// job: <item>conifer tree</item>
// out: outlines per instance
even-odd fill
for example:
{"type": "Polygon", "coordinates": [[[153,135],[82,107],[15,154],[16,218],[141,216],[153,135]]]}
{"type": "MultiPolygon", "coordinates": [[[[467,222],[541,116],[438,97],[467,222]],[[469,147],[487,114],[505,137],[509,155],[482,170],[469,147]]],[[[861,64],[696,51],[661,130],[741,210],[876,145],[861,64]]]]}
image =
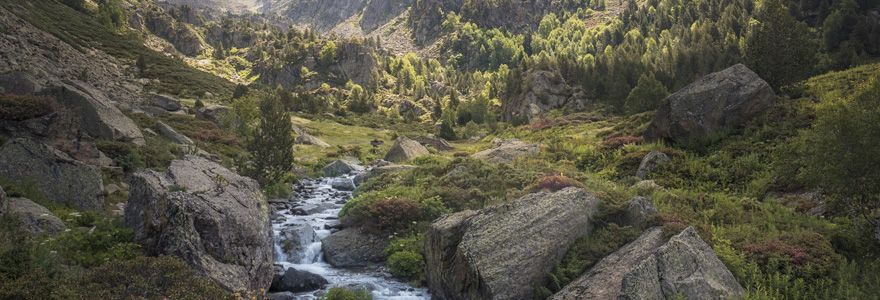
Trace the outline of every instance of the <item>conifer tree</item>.
{"type": "Polygon", "coordinates": [[[278,183],[286,171],[290,169],[294,161],[293,152],[294,141],[291,124],[290,117],[284,108],[280,98],[276,95],[268,95],[263,97],[259,103],[260,116],[258,125],[253,135],[249,140],[248,149],[253,156],[254,165],[253,176],[262,185],[278,183]]]}

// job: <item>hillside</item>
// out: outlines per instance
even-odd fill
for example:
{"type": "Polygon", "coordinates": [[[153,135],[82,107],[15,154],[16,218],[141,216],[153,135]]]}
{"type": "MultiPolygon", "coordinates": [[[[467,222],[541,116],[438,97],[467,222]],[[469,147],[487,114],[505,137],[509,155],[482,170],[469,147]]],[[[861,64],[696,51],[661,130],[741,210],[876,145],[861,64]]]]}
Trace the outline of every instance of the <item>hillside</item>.
{"type": "Polygon", "coordinates": [[[880,191],[877,187],[880,149],[880,6],[869,0],[647,1],[391,0],[354,1],[272,0],[41,0],[0,2],[0,299],[852,299],[877,299],[880,282],[880,191]]]}

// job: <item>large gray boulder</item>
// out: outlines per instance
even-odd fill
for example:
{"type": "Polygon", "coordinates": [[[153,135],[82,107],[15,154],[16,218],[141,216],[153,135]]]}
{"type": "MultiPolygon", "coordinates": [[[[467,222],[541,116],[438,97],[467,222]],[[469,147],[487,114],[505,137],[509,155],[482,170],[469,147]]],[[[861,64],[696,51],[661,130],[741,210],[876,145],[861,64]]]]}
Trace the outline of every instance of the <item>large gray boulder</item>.
{"type": "MultiPolygon", "coordinates": [[[[5,204],[7,209],[6,213],[11,215],[20,221],[24,229],[29,232],[34,234],[41,233],[46,233],[53,235],[62,232],[66,227],[60,219],[44,207],[26,198],[21,198],[11,197],[6,200],[5,204]]],[[[5,214],[0,213],[0,217],[5,214]]]]}
{"type": "Polygon", "coordinates": [[[672,160],[665,154],[661,152],[657,151],[652,151],[647,154],[643,158],[636,173],[636,177],[643,179],[655,169],[659,166],[668,163],[672,160]]]}
{"type": "Polygon", "coordinates": [[[426,270],[429,292],[437,299],[528,299],[532,297],[535,284],[543,284],[547,281],[546,275],[562,257],[575,240],[588,234],[592,228],[590,223],[593,215],[597,212],[599,202],[596,197],[579,188],[567,188],[554,193],[539,193],[528,195],[517,200],[486,208],[479,211],[467,211],[445,215],[432,222],[425,236],[426,270]]]}
{"type": "Polygon", "coordinates": [[[140,146],[145,145],[145,140],[139,128],[133,121],[123,114],[103,92],[86,83],[78,81],[68,81],[39,92],[43,94],[53,96],[63,106],[71,111],[74,115],[79,117],[80,126],[93,137],[132,143],[140,146]]]}
{"type": "Polygon", "coordinates": [[[169,95],[161,94],[154,94],[151,99],[150,104],[153,106],[161,108],[168,111],[176,111],[182,108],[181,103],[180,105],[180,100],[176,98],[169,95]]]}
{"type": "Polygon", "coordinates": [[[353,181],[355,185],[359,185],[373,178],[375,178],[387,173],[401,172],[417,168],[411,165],[402,165],[392,164],[373,168],[367,171],[368,172],[361,173],[354,177],[353,181]]]}
{"type": "Polygon", "coordinates": [[[385,156],[384,160],[397,163],[411,160],[412,159],[431,154],[428,150],[418,142],[410,139],[404,136],[401,136],[396,140],[394,144],[385,156]]]}
{"type": "Polygon", "coordinates": [[[505,103],[502,108],[505,119],[509,121],[520,119],[531,121],[541,116],[550,110],[564,107],[568,102],[572,95],[572,90],[557,72],[544,70],[536,70],[527,72],[522,74],[522,84],[523,88],[520,94],[513,95],[510,100],[505,103]]]}
{"type": "Polygon", "coordinates": [[[505,139],[496,144],[495,146],[489,149],[475,153],[472,157],[485,160],[496,163],[500,163],[509,164],[519,158],[526,157],[536,156],[540,154],[540,149],[538,145],[526,143],[516,139],[505,139]]]}
{"type": "Polygon", "coordinates": [[[356,228],[348,228],[332,234],[322,240],[322,250],[326,261],[335,267],[362,267],[374,263],[383,261],[386,257],[381,252],[387,247],[388,243],[387,239],[383,236],[368,234],[356,228]]]}
{"type": "Polygon", "coordinates": [[[683,297],[685,299],[734,299],[743,295],[744,290],[707,244],[698,236],[693,228],[689,227],[666,242],[659,227],[655,227],[648,230],[637,239],[604,258],[592,268],[550,298],[554,300],[571,299],[664,299],[683,297]]]}
{"type": "Polygon", "coordinates": [[[67,154],[35,141],[27,139],[14,139],[5,143],[0,149],[0,175],[15,184],[26,186],[33,186],[46,195],[50,201],[80,210],[100,211],[104,209],[102,177],[97,168],[72,159],[67,154]]]}
{"type": "Polygon", "coordinates": [[[125,208],[125,219],[128,226],[134,229],[135,241],[143,246],[147,255],[173,255],[181,258],[197,271],[199,276],[210,278],[227,290],[235,292],[258,290],[268,288],[273,278],[273,240],[267,202],[257,182],[252,179],[240,176],[215,163],[200,157],[188,155],[182,160],[173,161],[165,173],[148,170],[132,174],[129,200],[125,208]]]}
{"type": "Polygon", "coordinates": [[[775,106],[776,97],[770,85],[741,63],[726,69],[703,77],[664,99],[656,113],[653,122],[644,130],[644,137],[646,141],[668,140],[674,142],[685,142],[710,136],[714,133],[745,124],[754,117],[771,109],[775,106]]]}
{"type": "Polygon", "coordinates": [[[348,174],[354,172],[360,172],[364,171],[364,167],[360,165],[360,161],[356,158],[352,157],[344,157],[333,162],[321,169],[325,177],[330,177],[343,175],[348,174]]]}

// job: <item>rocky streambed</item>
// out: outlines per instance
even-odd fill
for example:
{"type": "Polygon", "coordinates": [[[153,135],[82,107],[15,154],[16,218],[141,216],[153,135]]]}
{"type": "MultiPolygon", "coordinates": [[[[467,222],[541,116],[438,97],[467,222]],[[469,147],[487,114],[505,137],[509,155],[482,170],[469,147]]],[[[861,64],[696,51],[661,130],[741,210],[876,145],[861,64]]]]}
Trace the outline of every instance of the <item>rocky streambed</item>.
{"type": "Polygon", "coordinates": [[[270,208],[275,210],[272,221],[274,235],[276,274],[270,299],[314,299],[324,294],[332,287],[342,287],[353,290],[366,289],[370,291],[374,299],[430,299],[427,289],[414,287],[393,277],[380,262],[381,251],[386,242],[379,238],[361,234],[355,229],[344,229],[338,218],[338,213],[351,197],[354,186],[352,175],[302,180],[294,185],[291,198],[270,200],[270,208]]]}

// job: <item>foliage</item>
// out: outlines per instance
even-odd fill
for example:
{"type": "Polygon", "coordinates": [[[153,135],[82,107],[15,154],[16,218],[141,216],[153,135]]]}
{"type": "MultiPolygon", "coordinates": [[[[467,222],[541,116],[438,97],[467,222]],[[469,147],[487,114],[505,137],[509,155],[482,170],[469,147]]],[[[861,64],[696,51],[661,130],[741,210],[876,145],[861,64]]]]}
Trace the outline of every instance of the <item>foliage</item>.
{"type": "Polygon", "coordinates": [[[253,135],[248,142],[248,150],[252,154],[254,162],[254,178],[263,185],[279,182],[284,174],[293,166],[293,152],[294,140],[289,113],[285,111],[279,98],[275,95],[262,97],[260,103],[259,126],[254,130],[253,135]]]}
{"type": "Polygon", "coordinates": [[[98,21],[102,24],[111,29],[118,30],[128,25],[128,15],[119,0],[106,0],[102,1],[99,1],[98,8],[98,21]]]}
{"type": "Polygon", "coordinates": [[[533,192],[544,191],[555,192],[563,189],[569,187],[583,187],[583,184],[573,179],[567,177],[561,174],[555,175],[550,175],[542,177],[537,180],[531,185],[526,190],[533,192]]]}
{"type": "Polygon", "coordinates": [[[396,276],[411,280],[417,279],[424,274],[425,263],[422,255],[411,251],[397,251],[388,258],[387,262],[390,272],[396,276]]]}
{"type": "Polygon", "coordinates": [[[321,50],[320,56],[319,60],[323,65],[328,66],[335,63],[337,60],[337,48],[336,44],[332,41],[328,41],[321,50]]]}
{"type": "Polygon", "coordinates": [[[743,58],[748,66],[772,86],[777,88],[806,78],[811,71],[811,67],[814,63],[815,51],[816,47],[806,24],[795,19],[783,5],[780,0],[763,0],[756,10],[755,16],[756,20],[750,23],[742,46],[743,58]]]}
{"type": "Polygon", "coordinates": [[[798,178],[812,187],[819,188],[831,196],[836,204],[854,217],[872,226],[864,230],[874,230],[876,237],[880,240],[880,223],[875,212],[880,206],[880,187],[877,183],[880,178],[875,170],[880,166],[878,159],[880,143],[875,134],[880,131],[880,104],[877,100],[880,96],[880,78],[875,77],[859,89],[855,95],[845,98],[838,98],[832,95],[826,98],[816,111],[817,119],[812,128],[801,132],[798,137],[795,151],[800,158],[798,178]]]}
{"type": "Polygon", "coordinates": [[[656,109],[660,103],[669,93],[665,86],[659,81],[655,77],[652,72],[648,74],[644,74],[640,77],[636,86],[631,90],[624,103],[624,109],[627,114],[635,114],[656,109]]]}
{"type": "Polygon", "coordinates": [[[20,121],[45,115],[58,110],[58,106],[55,100],[51,98],[42,96],[29,96],[7,95],[0,95],[0,120],[5,120],[20,121]]]}
{"type": "Polygon", "coordinates": [[[343,287],[331,287],[326,294],[318,298],[320,300],[373,300],[371,293],[366,288],[361,288],[355,291],[352,291],[343,287]]]}
{"type": "Polygon", "coordinates": [[[396,231],[405,229],[410,226],[413,222],[418,220],[418,204],[409,199],[391,198],[379,198],[377,199],[369,199],[353,207],[350,213],[353,219],[358,220],[369,226],[374,226],[379,229],[396,231]]]}

